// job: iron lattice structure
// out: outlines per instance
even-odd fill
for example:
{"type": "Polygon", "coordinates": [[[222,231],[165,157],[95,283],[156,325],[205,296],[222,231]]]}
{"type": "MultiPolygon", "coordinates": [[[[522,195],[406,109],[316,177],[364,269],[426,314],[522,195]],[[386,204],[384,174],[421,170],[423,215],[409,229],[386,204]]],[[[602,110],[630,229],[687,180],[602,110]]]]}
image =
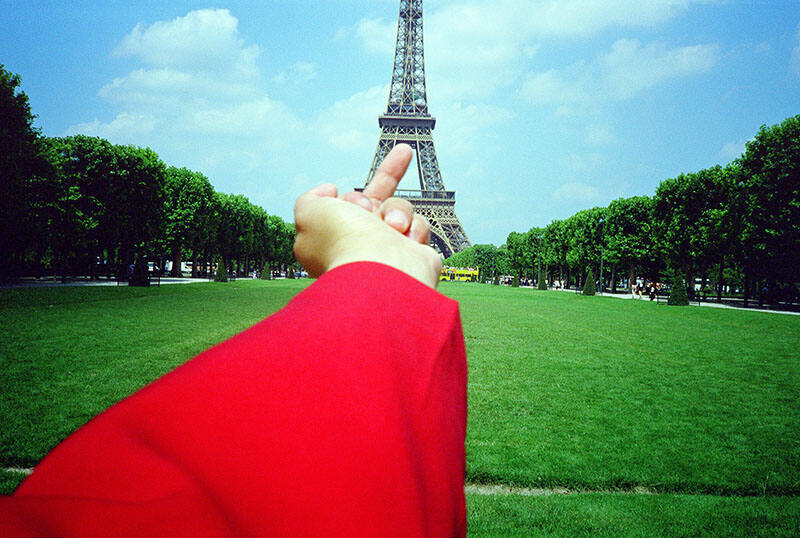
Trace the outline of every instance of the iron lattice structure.
{"type": "Polygon", "coordinates": [[[422,0],[400,0],[400,5],[396,46],[390,93],[386,114],[379,117],[380,135],[376,152],[365,184],[370,182],[377,168],[391,149],[398,143],[406,143],[414,148],[421,190],[399,189],[395,195],[409,200],[414,207],[415,211],[428,219],[431,227],[431,243],[445,258],[470,246],[469,240],[455,212],[455,192],[445,190],[434,146],[432,132],[436,121],[428,112],[425,78],[423,43],[422,0]]]}

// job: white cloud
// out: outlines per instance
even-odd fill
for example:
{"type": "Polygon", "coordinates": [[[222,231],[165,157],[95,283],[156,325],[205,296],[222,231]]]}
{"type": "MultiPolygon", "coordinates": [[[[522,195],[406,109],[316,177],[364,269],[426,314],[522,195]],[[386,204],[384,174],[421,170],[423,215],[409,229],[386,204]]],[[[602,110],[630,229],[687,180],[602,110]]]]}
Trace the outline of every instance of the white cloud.
{"type": "Polygon", "coordinates": [[[128,34],[114,50],[115,55],[137,57],[148,66],[214,74],[218,76],[222,73],[240,78],[248,78],[256,76],[258,72],[255,62],[260,50],[256,45],[245,47],[238,34],[238,20],[227,10],[201,9],[170,21],[159,21],[146,28],[140,23],[128,34]]]}
{"type": "Polygon", "coordinates": [[[96,136],[108,139],[117,139],[121,136],[125,137],[134,136],[145,136],[149,135],[158,127],[159,123],[158,119],[153,116],[128,113],[121,113],[115,119],[108,123],[102,123],[95,119],[94,121],[77,125],[71,129],[75,132],[79,132],[91,136],[96,136]]]}
{"type": "Polygon", "coordinates": [[[586,127],[586,139],[592,146],[605,146],[616,143],[618,140],[611,126],[598,124],[591,124],[586,127]]]}
{"type": "Polygon", "coordinates": [[[520,19],[526,22],[531,32],[553,36],[584,36],[594,34],[610,26],[633,27],[648,27],[667,21],[686,9],[693,3],[708,3],[689,0],[649,0],[644,2],[640,0],[549,0],[538,2],[508,2],[518,6],[520,10],[520,19]]]}
{"type": "Polygon", "coordinates": [[[363,19],[357,23],[355,30],[355,34],[358,39],[366,50],[371,53],[389,56],[393,55],[396,45],[397,21],[388,21],[381,18],[374,19],[363,19]]]}
{"type": "Polygon", "coordinates": [[[746,145],[747,141],[739,141],[737,142],[730,142],[724,145],[717,154],[717,158],[725,162],[730,162],[742,156],[746,149],[746,145]]]}
{"type": "Polygon", "coordinates": [[[288,134],[297,132],[300,128],[300,123],[286,105],[265,96],[257,100],[243,102],[230,105],[211,108],[202,107],[195,110],[191,116],[191,125],[201,133],[208,135],[221,135],[229,138],[234,137],[248,138],[254,135],[262,137],[268,137],[271,144],[280,143],[288,134]]]}
{"type": "Polygon", "coordinates": [[[604,157],[598,153],[578,154],[574,153],[564,157],[564,168],[570,172],[574,176],[579,176],[588,174],[598,169],[605,161],[604,157]]]}
{"type": "Polygon", "coordinates": [[[495,135],[494,127],[505,123],[512,119],[513,115],[509,110],[495,105],[485,104],[464,104],[460,102],[447,102],[438,114],[437,128],[434,132],[435,146],[446,148],[449,155],[460,157],[474,156],[474,149],[486,146],[487,138],[495,135]]]}
{"type": "Polygon", "coordinates": [[[605,88],[610,95],[620,100],[626,99],[670,79],[706,72],[717,62],[719,54],[716,45],[704,45],[690,46],[674,49],[668,49],[662,44],[650,44],[643,47],[637,40],[621,39],[613,43],[612,50],[598,60],[605,88]]]}
{"type": "Polygon", "coordinates": [[[314,64],[306,62],[296,62],[288,71],[284,71],[273,77],[273,81],[280,86],[295,88],[306,85],[317,77],[316,69],[314,64]]]}
{"type": "Polygon", "coordinates": [[[362,92],[357,93],[346,99],[338,101],[320,114],[317,123],[318,130],[329,145],[339,150],[362,156],[374,152],[377,145],[378,137],[380,133],[377,122],[377,117],[386,107],[389,91],[389,84],[376,86],[362,92]]]}
{"type": "Polygon", "coordinates": [[[140,60],[142,66],[126,75],[115,79],[101,88],[98,95],[123,109],[170,115],[194,114],[198,108],[210,108],[263,99],[264,93],[259,84],[260,74],[255,64],[258,46],[245,46],[237,31],[238,21],[226,10],[199,10],[173,20],[157,22],[146,28],[140,23],[120,43],[115,50],[116,55],[132,56],[140,60]]]}
{"type": "Polygon", "coordinates": [[[563,105],[591,103],[601,101],[624,101],[667,81],[707,72],[716,64],[719,58],[719,51],[717,45],[700,45],[669,49],[664,44],[656,43],[644,46],[636,40],[620,39],[612,45],[611,50],[599,56],[590,64],[581,61],[560,70],[550,70],[546,72],[528,74],[521,85],[520,95],[530,103],[563,105]]]}
{"type": "Polygon", "coordinates": [[[238,20],[227,10],[213,10],[205,9],[192,12],[171,21],[158,21],[146,28],[139,22],[114,50],[114,55],[132,57],[140,61],[141,67],[124,76],[115,79],[99,91],[101,97],[122,107],[153,107],[162,110],[216,102],[226,103],[248,99],[258,99],[263,93],[258,84],[260,77],[255,61],[259,53],[257,45],[246,46],[238,33],[238,20]]]}
{"type": "Polygon", "coordinates": [[[599,197],[598,190],[593,186],[580,182],[564,183],[553,192],[552,196],[555,201],[563,203],[565,202],[578,203],[593,203],[597,201],[599,197]]]}
{"type": "MultiPolygon", "coordinates": [[[[531,103],[540,104],[566,105],[572,103],[581,103],[590,99],[585,90],[592,87],[589,72],[584,63],[580,62],[559,72],[553,69],[540,73],[531,73],[523,80],[520,90],[520,94],[531,103]]],[[[563,115],[569,115],[568,111],[564,108],[563,115]]]]}
{"type": "Polygon", "coordinates": [[[125,76],[116,78],[111,82],[102,87],[98,93],[101,97],[110,102],[123,107],[145,107],[163,110],[184,107],[190,104],[224,102],[258,98],[263,92],[259,87],[251,83],[223,77],[214,77],[203,74],[176,70],[167,68],[158,69],[137,69],[125,76]]]}
{"type": "MultiPolygon", "coordinates": [[[[665,22],[696,3],[705,3],[710,0],[558,0],[497,0],[490,2],[474,0],[459,0],[435,4],[425,12],[425,52],[430,84],[438,97],[444,100],[471,97],[485,97],[502,88],[509,87],[524,75],[525,67],[536,54],[542,42],[555,39],[588,37],[610,27],[634,28],[652,26],[665,22]]],[[[363,19],[352,32],[368,52],[391,56],[394,50],[397,20],[363,19]]]]}
{"type": "MultiPolygon", "coordinates": [[[[258,46],[247,45],[238,33],[238,20],[226,10],[198,10],[173,20],[156,22],[149,26],[138,24],[116,47],[113,55],[131,57],[139,61],[137,68],[103,86],[98,94],[115,108],[115,117],[106,123],[96,120],[70,127],[68,133],[84,133],[103,137],[115,143],[133,143],[154,148],[168,164],[197,169],[208,175],[221,190],[237,192],[251,191],[265,171],[273,169],[275,162],[285,158],[286,149],[307,138],[306,127],[286,104],[269,97],[263,87],[263,80],[255,62],[258,52],[258,46]]],[[[297,62],[286,76],[299,83],[313,79],[315,72],[313,64],[297,62]]]]}
{"type": "Polygon", "coordinates": [[[485,97],[499,88],[507,87],[519,76],[526,60],[535,52],[537,46],[515,20],[516,2],[502,2],[496,3],[462,2],[430,13],[425,22],[426,57],[437,96],[445,100],[466,97],[485,97]]]}

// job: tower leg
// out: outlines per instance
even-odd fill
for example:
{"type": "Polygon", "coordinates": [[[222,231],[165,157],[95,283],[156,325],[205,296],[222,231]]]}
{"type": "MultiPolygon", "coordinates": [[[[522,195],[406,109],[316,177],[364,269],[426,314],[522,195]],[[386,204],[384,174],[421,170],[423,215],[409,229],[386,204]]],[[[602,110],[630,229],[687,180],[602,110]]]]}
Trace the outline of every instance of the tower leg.
{"type": "Polygon", "coordinates": [[[446,258],[470,246],[469,240],[455,212],[455,192],[445,190],[443,185],[430,127],[421,127],[392,125],[383,127],[369,173],[366,184],[370,182],[385,157],[397,143],[407,143],[414,149],[418,168],[420,191],[401,189],[396,192],[396,196],[407,198],[412,204],[416,212],[424,217],[429,221],[431,232],[431,245],[446,258]]]}

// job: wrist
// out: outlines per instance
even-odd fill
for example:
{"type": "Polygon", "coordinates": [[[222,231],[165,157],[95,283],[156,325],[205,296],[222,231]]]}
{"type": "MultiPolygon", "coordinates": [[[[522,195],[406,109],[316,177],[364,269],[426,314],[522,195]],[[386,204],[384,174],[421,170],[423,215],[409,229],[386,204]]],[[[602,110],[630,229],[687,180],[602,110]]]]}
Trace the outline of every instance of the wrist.
{"type": "Polygon", "coordinates": [[[420,248],[406,249],[399,251],[389,248],[383,250],[365,249],[347,249],[340,252],[332,259],[327,268],[329,270],[351,263],[364,262],[374,262],[392,267],[402,272],[424,284],[434,289],[437,287],[441,268],[441,261],[438,255],[431,247],[424,245],[413,245],[420,248]]]}

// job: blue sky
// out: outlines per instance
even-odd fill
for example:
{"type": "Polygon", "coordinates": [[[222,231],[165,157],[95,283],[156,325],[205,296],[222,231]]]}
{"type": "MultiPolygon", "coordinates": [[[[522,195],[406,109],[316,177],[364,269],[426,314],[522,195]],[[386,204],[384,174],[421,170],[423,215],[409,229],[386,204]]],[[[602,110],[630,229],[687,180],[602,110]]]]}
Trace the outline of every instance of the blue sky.
{"type": "MultiPolygon", "coordinates": [[[[652,194],[663,179],[734,160],[762,124],[772,125],[800,112],[800,0],[495,0],[426,0],[425,5],[425,46],[429,107],[437,121],[434,138],[446,188],[456,191],[456,210],[472,242],[502,244],[510,231],[523,231],[621,197],[652,194]]],[[[81,133],[153,148],[167,164],[204,172],[219,191],[243,194],[270,212],[291,221],[294,197],[316,184],[332,180],[343,189],[363,185],[379,137],[377,118],[386,108],[396,32],[398,0],[267,0],[259,2],[224,1],[214,4],[186,1],[156,2],[0,0],[0,63],[21,76],[42,132],[50,137],[81,133]]],[[[419,180],[409,175],[405,186],[412,188],[419,180]]]]}

